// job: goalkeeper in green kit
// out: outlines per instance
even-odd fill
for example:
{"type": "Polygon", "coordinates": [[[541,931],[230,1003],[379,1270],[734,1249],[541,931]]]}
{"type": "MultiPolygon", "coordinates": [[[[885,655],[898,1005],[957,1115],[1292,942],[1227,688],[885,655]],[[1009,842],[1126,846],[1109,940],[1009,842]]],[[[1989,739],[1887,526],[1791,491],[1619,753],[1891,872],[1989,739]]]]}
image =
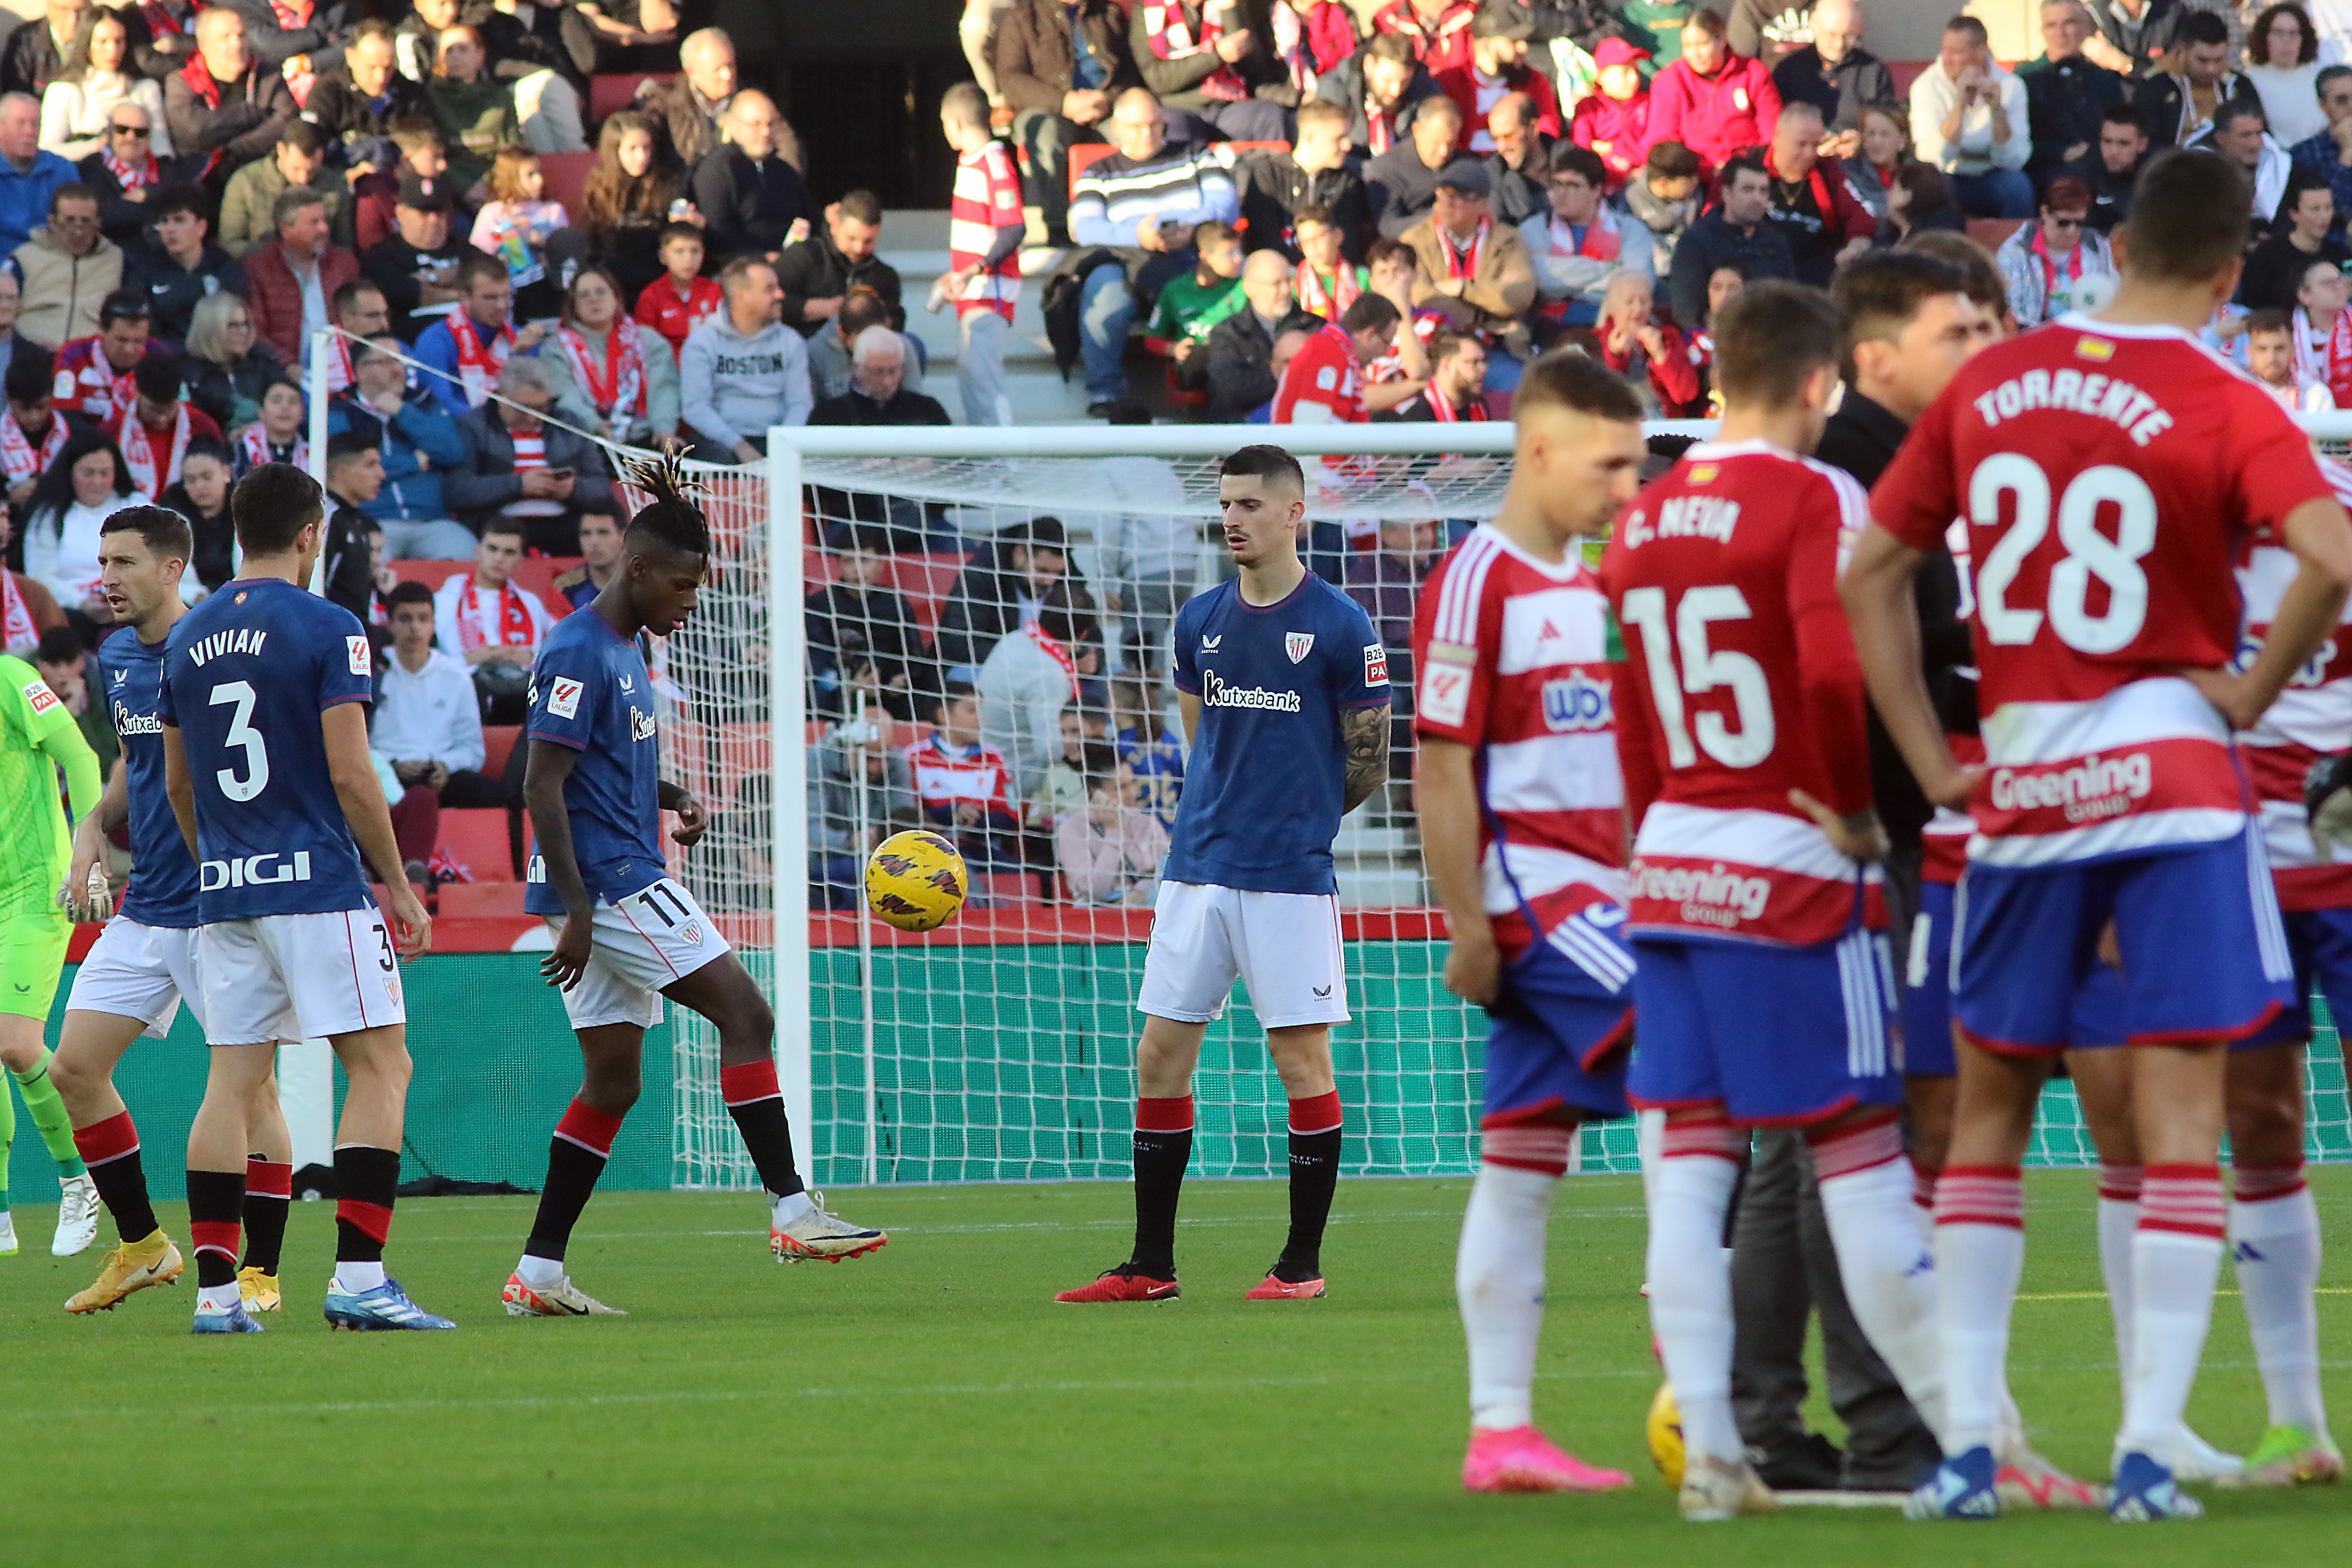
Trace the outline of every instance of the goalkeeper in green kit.
{"type": "MultiPolygon", "coordinates": [[[[48,1076],[49,1055],[43,1032],[60,980],[72,925],[59,898],[71,859],[68,823],[57,780],[61,767],[75,818],[96,809],[102,783],[99,761],[69,712],[30,664],[0,653],[0,1059],[13,1074],[32,1119],[61,1170],[62,1201],[52,1252],[60,1257],[79,1253],[94,1239],[99,1205],[93,1186],[76,1150],[68,1114],[48,1076]]],[[[15,1131],[14,1100],[0,1084],[0,1258],[18,1250],[12,1217],[6,1211],[7,1159],[15,1131]]]]}

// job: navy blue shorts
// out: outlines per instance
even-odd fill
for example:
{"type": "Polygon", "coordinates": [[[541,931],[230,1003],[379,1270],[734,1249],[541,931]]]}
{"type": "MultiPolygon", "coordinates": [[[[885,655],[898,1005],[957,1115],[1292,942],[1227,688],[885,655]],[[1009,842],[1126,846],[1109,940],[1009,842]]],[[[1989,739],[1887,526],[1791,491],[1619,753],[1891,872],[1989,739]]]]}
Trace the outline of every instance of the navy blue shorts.
{"type": "Polygon", "coordinates": [[[1859,1104],[1897,1105],[1903,1097],[1890,1051],[1894,988],[1890,952],[1884,935],[1858,930],[1834,941],[1801,948],[1723,940],[1636,937],[1636,1040],[1627,1082],[1629,1097],[1640,1108],[1692,1109],[1720,1104],[1733,1122],[1747,1126],[1798,1126],[1826,1121],[1859,1104]]]}
{"type": "Polygon", "coordinates": [[[1503,967],[1498,1001],[1488,1010],[1489,1034],[1486,1057],[1483,1127],[1542,1120],[1562,1110],[1578,1111],[1591,1118],[1630,1114],[1625,1091],[1625,1047],[1631,1036],[1633,955],[1624,943],[1622,908],[1594,904],[1569,918],[1503,967]]]}
{"type": "Polygon", "coordinates": [[[1972,1043],[2011,1054],[2044,1054],[2094,1042],[2085,1031],[2136,1045],[2250,1039],[2294,1003],[2292,963],[2267,862],[2258,836],[2250,831],[2223,841],[2084,863],[2026,869],[1971,864],[1959,887],[1957,916],[1960,946],[1954,988],[1955,1014],[1972,1043]],[[2097,959],[2098,937],[2112,918],[2126,967],[2118,977],[2097,959]],[[2085,990],[2110,986],[2117,995],[2110,1006],[2085,990]],[[2105,1014],[2084,1028],[2086,1008],[2105,1014]]]}
{"type": "Polygon", "coordinates": [[[1923,881],[1918,911],[1911,933],[1900,1010],[1902,1031],[1898,1067],[1906,1076],[1952,1076],[1957,1071],[1950,1029],[1950,969],[1955,889],[1952,884],[1923,881]]]}
{"type": "Polygon", "coordinates": [[[2284,919],[2295,975],[2294,1001],[2266,1028],[2242,1043],[2254,1048],[2308,1040],[2313,1030],[2308,999],[2315,988],[2324,998],[2340,1030],[2352,1021],[2352,908],[2285,913],[2284,919]]]}

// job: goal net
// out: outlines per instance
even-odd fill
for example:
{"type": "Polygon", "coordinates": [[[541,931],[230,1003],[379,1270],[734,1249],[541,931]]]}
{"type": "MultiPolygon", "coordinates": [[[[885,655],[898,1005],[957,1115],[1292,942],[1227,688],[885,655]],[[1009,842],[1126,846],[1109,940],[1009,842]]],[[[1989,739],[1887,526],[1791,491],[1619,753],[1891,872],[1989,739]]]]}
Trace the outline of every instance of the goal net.
{"type": "MultiPolygon", "coordinates": [[[[1512,427],[1499,424],[776,430],[767,469],[710,472],[715,559],[698,612],[665,648],[668,770],[713,805],[713,828],[678,871],[776,1001],[781,1070],[799,1143],[818,1185],[1126,1177],[1129,1172],[1136,1010],[1156,869],[1183,784],[1167,641],[1173,608],[1230,570],[1213,533],[1218,459],[1254,441],[1278,440],[1309,471],[1309,565],[1364,603],[1387,643],[1398,712],[1388,788],[1345,820],[1336,850],[1352,1022],[1333,1032],[1352,1174],[1454,1175],[1475,1169],[1484,1018],[1444,989],[1444,925],[1430,904],[1410,801],[1410,618],[1426,568],[1500,501],[1512,427]],[[909,936],[873,921],[861,896],[866,845],[925,821],[956,835],[973,872],[971,903],[940,931],[909,936]],[[1036,643],[991,664],[990,654],[1048,604],[1076,621],[1078,698],[1060,714],[1035,699],[1036,643]],[[992,779],[974,739],[1003,758],[1002,798],[992,779]],[[940,704],[972,686],[976,705],[940,704]]],[[[1286,1101],[1244,990],[1205,1040],[1196,1086],[1195,1175],[1272,1177],[1286,1169],[1286,1101]]],[[[718,1092],[716,1037],[698,1019],[678,1013],[676,1180],[683,1187],[755,1186],[718,1092]]],[[[2330,1032],[2313,1050],[2313,1157],[2352,1158],[2341,1061],[2330,1032]]],[[[2040,1164],[2088,1164],[2092,1149],[2063,1083],[2046,1096],[2032,1156],[2040,1164]]],[[[1632,1122],[1586,1128],[1577,1154],[1586,1172],[1637,1169],[1632,1122]]],[[[1654,425],[1660,437],[1704,434],[1703,424],[1654,425]]]]}

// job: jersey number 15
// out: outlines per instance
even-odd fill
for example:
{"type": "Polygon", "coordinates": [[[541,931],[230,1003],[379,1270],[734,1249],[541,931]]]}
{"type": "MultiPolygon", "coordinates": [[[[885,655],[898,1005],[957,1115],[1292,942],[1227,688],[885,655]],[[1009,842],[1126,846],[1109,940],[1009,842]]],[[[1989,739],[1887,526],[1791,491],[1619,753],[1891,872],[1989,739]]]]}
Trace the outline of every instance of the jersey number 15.
{"type": "Polygon", "coordinates": [[[1623,597],[1620,614],[1640,632],[1648,676],[1672,768],[1694,767],[1699,748],[1722,766],[1736,768],[1754,768],[1770,756],[1777,737],[1769,683],[1763,668],[1749,654],[1710,647],[1711,622],[1748,621],[1752,612],[1738,587],[1725,585],[1685,589],[1675,608],[1671,635],[1665,589],[1653,586],[1629,590],[1623,597]],[[1730,691],[1738,727],[1732,728],[1720,712],[1702,712],[1686,724],[1684,695],[1702,695],[1720,688],[1730,691]],[[1675,644],[1679,644],[1681,674],[1676,677],[1675,644]]]}

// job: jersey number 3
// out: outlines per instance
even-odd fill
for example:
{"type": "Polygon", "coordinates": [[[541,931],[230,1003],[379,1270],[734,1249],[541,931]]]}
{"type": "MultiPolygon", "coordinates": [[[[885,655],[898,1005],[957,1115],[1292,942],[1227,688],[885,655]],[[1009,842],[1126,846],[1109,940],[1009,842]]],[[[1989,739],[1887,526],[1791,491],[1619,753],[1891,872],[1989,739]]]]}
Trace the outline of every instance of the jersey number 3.
{"type": "Polygon", "coordinates": [[[223,793],[232,801],[244,802],[254,799],[267,787],[270,773],[264,736],[251,726],[250,720],[257,698],[253,686],[246,681],[236,681],[215,685],[208,697],[209,706],[236,705],[223,745],[243,749],[247,765],[242,776],[228,768],[216,770],[215,779],[223,793]]]}
{"type": "MultiPolygon", "coordinates": [[[[2118,466],[2102,465],[2084,469],[2069,482],[2055,508],[2059,541],[2066,553],[2049,570],[2045,608],[2050,629],[2065,646],[2087,654],[2110,654],[2131,645],[2145,625],[2148,596],[2147,580],[2139,563],[2155,545],[2158,517],[2155,496],[2141,476],[2118,466]],[[2109,600],[2103,614],[2090,612],[2090,583],[2095,577],[2106,587],[2109,600]],[[2115,538],[2100,531],[2101,514],[2113,507],[2115,538]]],[[[1988,456],[1971,473],[1969,498],[1970,520],[1977,528],[1999,528],[2002,496],[2013,497],[2013,518],[1984,556],[1976,583],[1979,620],[1990,642],[2003,646],[2032,643],[2042,627],[2045,612],[2012,605],[2009,597],[2024,565],[2047,535],[2053,513],[2050,480],[2040,464],[2017,453],[1988,456]]]]}
{"type": "Polygon", "coordinates": [[[1671,642],[1665,589],[1653,586],[1629,590],[1623,596],[1621,614],[1640,632],[1648,675],[1672,768],[1693,767],[1697,760],[1694,744],[1722,766],[1742,769],[1759,765],[1772,753],[1777,735],[1769,684],[1763,667],[1749,654],[1710,647],[1711,622],[1748,621],[1752,612],[1739,588],[1726,585],[1685,590],[1675,610],[1671,642]],[[1730,727],[1720,712],[1702,712],[1686,725],[1683,694],[1703,695],[1722,687],[1730,691],[1738,727],[1730,727]],[[1681,674],[1677,681],[1675,643],[1679,644],[1681,674]]]}

